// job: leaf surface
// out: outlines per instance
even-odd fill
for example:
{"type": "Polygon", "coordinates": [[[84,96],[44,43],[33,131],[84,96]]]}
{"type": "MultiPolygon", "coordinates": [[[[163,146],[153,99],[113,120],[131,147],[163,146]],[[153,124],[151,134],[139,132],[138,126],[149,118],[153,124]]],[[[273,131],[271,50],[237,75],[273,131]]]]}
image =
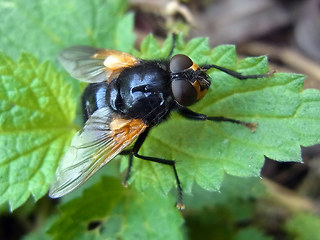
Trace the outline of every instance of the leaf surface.
{"type": "MultiPolygon", "coordinates": [[[[141,150],[143,155],[175,160],[177,169],[184,191],[191,192],[193,184],[197,183],[203,188],[211,191],[218,190],[226,173],[234,176],[249,177],[259,176],[266,156],[278,161],[292,161],[301,162],[301,145],[308,146],[318,143],[320,139],[320,118],[318,114],[320,107],[320,91],[313,89],[303,90],[304,76],[298,74],[276,73],[268,77],[256,79],[240,80],[218,70],[213,69],[208,72],[212,80],[210,89],[203,99],[190,108],[195,111],[210,116],[221,116],[258,124],[256,131],[252,132],[247,128],[241,125],[226,122],[196,121],[185,119],[175,114],[167,121],[153,128],[141,150]]],[[[179,39],[175,53],[186,53],[193,59],[198,59],[198,64],[216,64],[244,74],[260,74],[268,72],[267,57],[253,57],[237,60],[234,46],[223,45],[210,50],[207,40],[202,38],[192,40],[185,44],[179,39]]],[[[134,163],[135,169],[140,173],[134,174],[134,182],[139,190],[150,185],[167,194],[175,182],[172,167],[136,159],[134,163]]],[[[145,46],[142,50],[147,49],[151,53],[153,45],[148,48],[145,46]]]]}
{"type": "Polygon", "coordinates": [[[0,44],[2,48],[6,50],[6,54],[15,59],[18,58],[22,50],[32,53],[40,60],[55,59],[58,52],[69,46],[76,45],[88,45],[126,51],[132,50],[135,38],[133,31],[133,13],[125,14],[127,6],[127,0],[112,0],[108,1],[100,0],[81,1],[73,0],[58,1],[42,0],[29,1],[19,0],[10,0],[8,1],[0,1],[0,13],[3,23],[0,27],[0,44]]]}
{"type": "Polygon", "coordinates": [[[31,194],[36,201],[46,193],[49,185],[52,180],[54,172],[58,162],[75,131],[73,120],[75,116],[76,103],[73,86],[70,82],[66,82],[62,75],[54,71],[50,63],[46,62],[39,64],[35,58],[28,54],[22,54],[18,62],[15,62],[1,52],[0,57],[0,144],[1,148],[0,155],[0,204],[8,202],[12,211],[25,202],[31,194]]]}
{"type": "Polygon", "coordinates": [[[143,193],[137,192],[132,189],[127,189],[122,187],[118,179],[107,177],[103,177],[100,182],[89,189],[85,190],[82,196],[62,205],[60,209],[61,215],[51,228],[49,232],[53,237],[53,239],[126,239],[182,239],[181,227],[183,220],[178,210],[171,211],[174,204],[174,199],[170,198],[166,198],[156,193],[150,188],[143,193]]]}
{"type": "Polygon", "coordinates": [[[300,213],[295,215],[285,223],[285,228],[290,234],[293,240],[311,240],[319,238],[320,234],[320,221],[319,217],[310,213],[300,213]]]}

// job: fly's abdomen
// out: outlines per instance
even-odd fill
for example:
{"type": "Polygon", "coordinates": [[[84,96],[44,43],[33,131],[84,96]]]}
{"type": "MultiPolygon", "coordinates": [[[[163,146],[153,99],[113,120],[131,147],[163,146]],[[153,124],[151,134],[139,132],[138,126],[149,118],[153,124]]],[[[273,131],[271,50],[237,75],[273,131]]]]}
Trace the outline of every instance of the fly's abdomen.
{"type": "Polygon", "coordinates": [[[85,123],[91,115],[97,110],[107,105],[106,100],[107,82],[103,82],[99,83],[93,83],[88,85],[84,92],[82,96],[82,105],[83,117],[85,123]]]}

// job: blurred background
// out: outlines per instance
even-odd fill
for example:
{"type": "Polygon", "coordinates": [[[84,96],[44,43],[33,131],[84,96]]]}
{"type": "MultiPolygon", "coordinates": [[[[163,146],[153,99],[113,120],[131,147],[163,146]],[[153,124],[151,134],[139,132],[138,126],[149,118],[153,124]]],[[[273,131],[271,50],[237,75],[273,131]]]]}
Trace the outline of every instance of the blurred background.
{"type": "MultiPolygon", "coordinates": [[[[315,88],[320,89],[320,0],[182,0],[129,0],[129,11],[135,12],[135,32],[137,36],[136,47],[138,47],[143,38],[149,33],[153,33],[161,43],[171,32],[183,32],[186,40],[196,37],[208,37],[212,47],[222,44],[236,44],[239,57],[267,55],[270,60],[270,71],[303,73],[306,77],[305,88],[315,88]]],[[[311,147],[302,147],[304,163],[280,163],[267,158],[262,171],[262,180],[269,197],[256,200],[254,217],[250,221],[259,221],[259,227],[273,238],[260,238],[264,239],[291,239],[286,234],[281,226],[293,213],[307,211],[319,216],[320,212],[320,145],[311,147]]],[[[27,217],[21,211],[14,215],[5,215],[0,218],[0,239],[19,239],[31,229],[33,221],[32,215],[27,217]]],[[[206,229],[194,222],[195,214],[187,211],[183,213],[189,228],[191,239],[206,239],[205,235],[201,237],[201,232],[212,231],[210,223],[205,225],[206,229]]],[[[48,211],[46,202],[48,199],[38,201],[35,211],[48,211]]],[[[250,223],[241,221],[241,225],[250,223]]]]}

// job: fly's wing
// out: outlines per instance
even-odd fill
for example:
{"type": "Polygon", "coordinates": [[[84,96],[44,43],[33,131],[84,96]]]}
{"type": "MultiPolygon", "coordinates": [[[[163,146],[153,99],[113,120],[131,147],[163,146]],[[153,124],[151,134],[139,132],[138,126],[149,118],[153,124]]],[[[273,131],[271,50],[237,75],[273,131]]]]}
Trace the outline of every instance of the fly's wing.
{"type": "Polygon", "coordinates": [[[92,83],[96,83],[104,81],[108,82],[117,77],[124,68],[131,67],[138,63],[138,59],[131,55],[127,53],[115,50],[106,49],[98,48],[87,46],[73,46],[62,51],[58,56],[58,60],[62,65],[69,73],[73,77],[81,81],[92,83]]]}
{"type": "Polygon", "coordinates": [[[112,113],[110,109],[106,107],[98,109],[87,121],[82,131],[80,131],[73,137],[70,148],[67,151],[63,157],[56,171],[54,182],[50,185],[49,196],[53,198],[58,198],[72,191],[82,184],[102,167],[112,160],[116,156],[134,141],[147,127],[141,119],[123,119],[112,113]]]}

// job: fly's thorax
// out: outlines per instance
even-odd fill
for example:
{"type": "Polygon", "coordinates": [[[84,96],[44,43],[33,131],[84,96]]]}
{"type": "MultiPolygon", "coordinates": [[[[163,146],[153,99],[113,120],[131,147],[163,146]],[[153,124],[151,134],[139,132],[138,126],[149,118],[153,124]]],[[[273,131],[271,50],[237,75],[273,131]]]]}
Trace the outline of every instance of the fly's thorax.
{"type": "Polygon", "coordinates": [[[83,122],[85,123],[92,114],[97,110],[106,106],[107,104],[106,95],[108,86],[107,82],[102,82],[100,83],[92,83],[87,86],[82,95],[81,101],[82,101],[83,122]]]}
{"type": "Polygon", "coordinates": [[[171,110],[173,101],[171,89],[170,88],[171,80],[167,62],[157,61],[146,61],[142,64],[123,70],[117,79],[113,80],[109,85],[107,98],[109,98],[109,103],[112,109],[117,112],[120,113],[129,118],[139,118],[144,120],[149,125],[154,125],[159,123],[165,119],[171,110]]]}

